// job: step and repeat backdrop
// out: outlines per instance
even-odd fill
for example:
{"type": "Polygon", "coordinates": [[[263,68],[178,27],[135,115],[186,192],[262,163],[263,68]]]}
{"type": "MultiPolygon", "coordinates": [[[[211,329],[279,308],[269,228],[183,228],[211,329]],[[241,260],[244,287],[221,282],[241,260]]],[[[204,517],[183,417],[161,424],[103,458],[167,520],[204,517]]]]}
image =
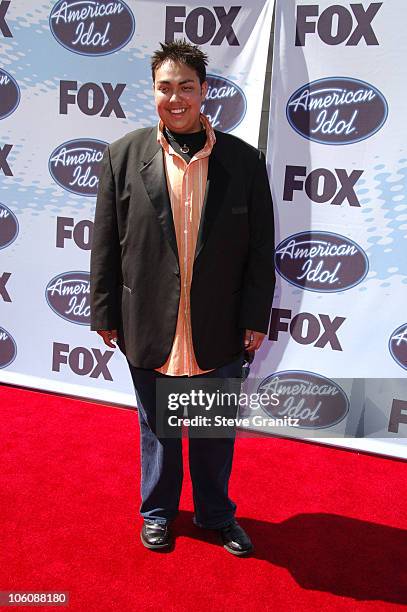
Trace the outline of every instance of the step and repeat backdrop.
{"type": "Polygon", "coordinates": [[[134,393],[126,362],[119,350],[109,350],[99,336],[89,328],[89,271],[93,224],[100,163],[105,146],[130,131],[157,123],[149,58],[162,42],[183,38],[202,47],[209,56],[208,76],[209,90],[202,109],[217,129],[232,133],[257,146],[273,6],[272,0],[243,0],[231,5],[184,2],[101,0],[0,1],[0,175],[0,381],[134,405],[134,393]]]}
{"type": "MultiPolygon", "coordinates": [[[[407,366],[406,262],[407,214],[406,174],[407,160],[403,120],[406,65],[401,59],[407,43],[403,39],[403,0],[353,3],[345,2],[279,0],[275,7],[275,33],[268,157],[276,220],[276,264],[278,280],[269,331],[244,387],[251,392],[277,389],[283,399],[278,410],[261,408],[263,417],[296,416],[301,437],[346,445],[403,456],[403,435],[407,426],[407,398],[402,382],[407,366]]],[[[135,406],[133,388],[125,359],[118,349],[110,351],[89,327],[89,264],[99,167],[105,145],[135,129],[156,123],[149,58],[162,42],[184,37],[209,53],[208,94],[202,109],[217,129],[235,134],[257,147],[273,5],[273,0],[246,0],[231,4],[188,2],[62,0],[47,2],[0,0],[0,172],[0,381],[135,406]]],[[[296,436],[292,429],[272,428],[272,434],[296,436]]]]}
{"type": "Polygon", "coordinates": [[[254,369],[262,385],[293,393],[289,412],[299,418],[303,433],[308,428],[319,436],[350,435],[364,436],[366,440],[342,440],[345,444],[407,456],[407,379],[407,152],[405,123],[407,68],[403,57],[407,47],[403,19],[406,9],[404,0],[373,2],[277,0],[270,110],[268,159],[277,225],[276,254],[277,285],[269,333],[272,348],[264,347],[254,369]]]}

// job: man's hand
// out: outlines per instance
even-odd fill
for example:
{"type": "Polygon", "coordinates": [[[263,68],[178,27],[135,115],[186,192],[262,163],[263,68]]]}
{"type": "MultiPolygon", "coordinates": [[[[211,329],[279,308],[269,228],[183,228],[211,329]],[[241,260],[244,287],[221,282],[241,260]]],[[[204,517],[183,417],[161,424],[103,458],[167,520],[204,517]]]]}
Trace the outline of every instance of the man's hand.
{"type": "Polygon", "coordinates": [[[265,335],[264,333],[259,332],[251,330],[246,330],[245,335],[245,349],[252,351],[259,349],[264,339],[265,335]]]}
{"type": "Polygon", "coordinates": [[[116,348],[116,345],[113,344],[112,341],[117,341],[117,330],[98,330],[97,332],[102,338],[104,342],[108,347],[112,348],[116,348]]]}

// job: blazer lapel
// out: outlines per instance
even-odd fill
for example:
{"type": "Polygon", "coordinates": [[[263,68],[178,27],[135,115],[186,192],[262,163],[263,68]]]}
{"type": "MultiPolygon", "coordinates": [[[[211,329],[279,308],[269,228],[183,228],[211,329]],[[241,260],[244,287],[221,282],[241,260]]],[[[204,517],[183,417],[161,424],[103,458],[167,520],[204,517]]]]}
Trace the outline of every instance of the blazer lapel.
{"type": "Polygon", "coordinates": [[[172,213],[166,178],[162,146],[154,139],[145,156],[145,160],[142,164],[140,171],[147,193],[156,212],[159,221],[166,237],[173,251],[179,266],[179,261],[175,230],[172,213]]]}
{"type": "Polygon", "coordinates": [[[194,262],[198,257],[206,242],[211,229],[225,197],[229,184],[230,178],[230,174],[223,164],[218,156],[215,144],[209,157],[207,183],[204,197],[195,253],[194,262]]]}

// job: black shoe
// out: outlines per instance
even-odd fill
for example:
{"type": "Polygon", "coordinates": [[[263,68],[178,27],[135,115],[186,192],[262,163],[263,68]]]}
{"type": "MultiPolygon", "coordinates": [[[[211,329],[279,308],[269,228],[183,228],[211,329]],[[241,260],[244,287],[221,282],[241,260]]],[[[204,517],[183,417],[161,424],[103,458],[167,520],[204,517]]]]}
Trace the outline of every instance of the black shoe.
{"type": "Polygon", "coordinates": [[[238,556],[243,556],[248,554],[253,551],[253,546],[249,537],[242,527],[238,524],[236,520],[233,521],[219,530],[220,535],[225,549],[229,552],[238,556]]]}
{"type": "Polygon", "coordinates": [[[171,543],[171,533],[168,524],[152,523],[144,522],[141,532],[141,540],[144,546],[149,549],[161,549],[170,547],[171,543]]]}

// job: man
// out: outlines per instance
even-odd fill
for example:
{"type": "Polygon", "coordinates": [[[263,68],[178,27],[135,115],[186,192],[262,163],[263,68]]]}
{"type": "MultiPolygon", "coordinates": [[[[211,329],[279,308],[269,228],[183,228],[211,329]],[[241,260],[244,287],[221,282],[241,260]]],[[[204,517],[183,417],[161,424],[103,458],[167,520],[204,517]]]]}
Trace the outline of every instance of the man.
{"type": "MultiPolygon", "coordinates": [[[[170,523],[177,513],[182,481],[182,439],[159,435],[156,419],[165,408],[157,401],[156,386],[157,381],[177,382],[173,377],[221,380],[240,377],[244,350],[254,351],[259,348],[267,331],[274,288],[274,238],[272,202],[263,153],[238,138],[213,130],[209,121],[200,111],[207,92],[206,69],[207,57],[199,48],[182,41],[162,45],[151,58],[155,103],[159,119],[158,126],[136,130],[109,145],[105,151],[99,183],[91,258],[91,329],[97,331],[110,348],[115,340],[127,359],[136,392],[141,435],[141,514],[144,519],[141,535],[142,543],[149,549],[168,548],[172,541],[170,523]]],[[[198,437],[189,439],[189,458],[195,508],[194,523],[199,527],[218,530],[225,548],[234,555],[245,555],[253,549],[250,539],[235,519],[236,504],[228,497],[228,484],[232,464],[234,435],[222,438],[198,437]]]]}

